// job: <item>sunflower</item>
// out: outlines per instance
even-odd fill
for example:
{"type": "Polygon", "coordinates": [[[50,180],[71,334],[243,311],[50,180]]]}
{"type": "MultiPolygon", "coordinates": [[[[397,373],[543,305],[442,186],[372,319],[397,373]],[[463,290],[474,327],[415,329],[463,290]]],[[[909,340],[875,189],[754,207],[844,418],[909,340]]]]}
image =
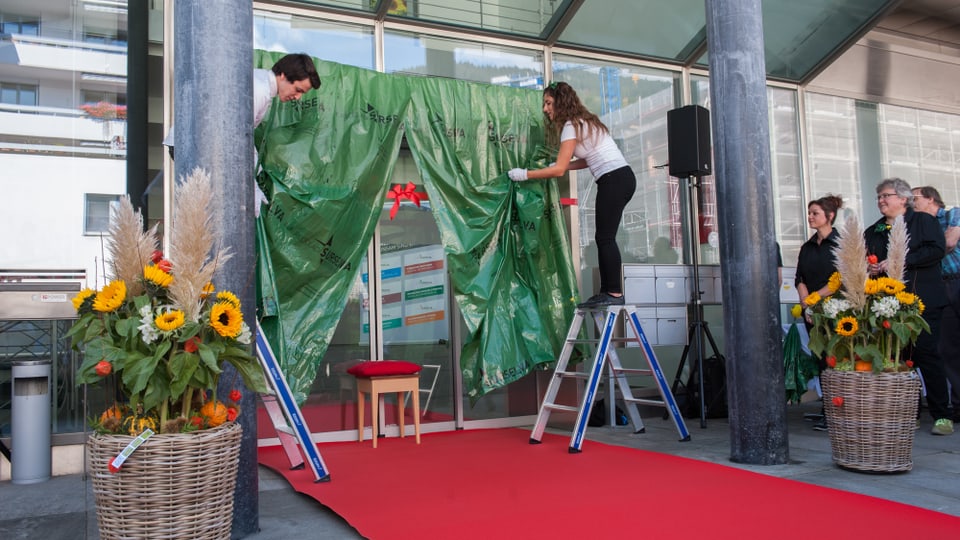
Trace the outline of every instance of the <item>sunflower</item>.
{"type": "Polygon", "coordinates": [[[228,301],[221,301],[214,304],[211,309],[210,318],[210,326],[222,337],[236,338],[242,332],[243,324],[242,314],[238,307],[228,301]]]}
{"type": "Polygon", "coordinates": [[[881,288],[879,283],[877,279],[869,279],[865,282],[864,291],[866,295],[874,295],[878,293],[881,288]]]}
{"type": "Polygon", "coordinates": [[[821,299],[820,294],[816,292],[812,292],[805,298],[804,303],[808,306],[813,306],[817,304],[821,299]]]}
{"type": "Polygon", "coordinates": [[[72,300],[73,305],[75,310],[79,311],[84,302],[90,297],[96,293],[93,289],[86,288],[77,293],[77,294],[72,300]]]}
{"type": "Polygon", "coordinates": [[[144,279],[153,284],[160,287],[165,288],[173,282],[173,276],[154,265],[149,265],[144,267],[144,279]]]}
{"type": "Polygon", "coordinates": [[[106,285],[96,296],[93,305],[94,310],[105,313],[116,311],[124,302],[126,295],[126,286],[124,280],[115,280],[106,285]]]}
{"type": "Polygon", "coordinates": [[[842,283],[841,276],[839,272],[833,272],[828,281],[827,285],[830,292],[832,294],[836,292],[840,289],[842,283]]]}
{"type": "Polygon", "coordinates": [[[896,299],[902,304],[907,305],[913,305],[918,299],[916,295],[912,293],[904,292],[899,292],[895,294],[896,299]]]}
{"type": "Polygon", "coordinates": [[[859,329],[859,325],[855,317],[847,316],[840,319],[837,323],[835,330],[835,332],[839,335],[847,337],[854,335],[859,329]]]}
{"type": "Polygon", "coordinates": [[[171,310],[157,316],[154,320],[154,322],[158,329],[165,332],[170,332],[177,329],[184,324],[184,312],[180,310],[171,310]]]}
{"type": "Polygon", "coordinates": [[[220,291],[216,297],[217,301],[222,302],[228,302],[232,304],[235,308],[240,309],[241,305],[240,301],[236,295],[229,291],[220,291]]]}
{"type": "Polygon", "coordinates": [[[201,294],[202,298],[206,298],[215,291],[215,287],[212,282],[208,282],[203,288],[201,292],[201,294]]]}
{"type": "Polygon", "coordinates": [[[905,286],[903,283],[895,279],[888,277],[883,277],[878,279],[881,290],[888,295],[894,295],[904,290],[905,286]]]}

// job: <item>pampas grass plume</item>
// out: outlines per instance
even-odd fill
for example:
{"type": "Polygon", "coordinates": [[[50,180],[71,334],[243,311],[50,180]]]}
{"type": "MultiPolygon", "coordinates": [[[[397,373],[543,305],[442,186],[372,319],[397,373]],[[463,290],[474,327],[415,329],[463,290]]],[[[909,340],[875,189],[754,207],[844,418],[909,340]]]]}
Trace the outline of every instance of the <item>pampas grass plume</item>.
{"type": "Polygon", "coordinates": [[[227,247],[214,250],[214,244],[224,237],[218,226],[222,222],[217,213],[217,206],[213,204],[213,193],[210,175],[198,166],[176,186],[173,221],[171,231],[170,259],[173,264],[175,278],[168,289],[171,300],[183,311],[186,319],[190,321],[197,321],[200,315],[202,294],[206,284],[211,282],[216,268],[227,261],[232,255],[227,247]]]}
{"type": "Polygon", "coordinates": [[[902,214],[896,218],[891,228],[888,243],[886,272],[888,277],[904,282],[905,268],[905,261],[908,250],[909,236],[902,214]]]}
{"type": "Polygon", "coordinates": [[[844,223],[839,232],[840,238],[837,246],[834,250],[834,256],[836,267],[842,278],[842,287],[845,292],[844,297],[852,304],[855,309],[861,309],[866,303],[865,283],[868,277],[868,268],[866,248],[863,229],[856,215],[850,215],[844,223]]]}
{"type": "Polygon", "coordinates": [[[128,295],[132,297],[141,294],[144,290],[142,279],[144,267],[150,262],[153,251],[159,248],[159,241],[156,224],[144,233],[142,216],[139,211],[135,211],[128,196],[124,195],[119,202],[118,208],[110,222],[107,246],[113,266],[113,274],[108,276],[111,280],[123,280],[126,284],[128,295]]]}

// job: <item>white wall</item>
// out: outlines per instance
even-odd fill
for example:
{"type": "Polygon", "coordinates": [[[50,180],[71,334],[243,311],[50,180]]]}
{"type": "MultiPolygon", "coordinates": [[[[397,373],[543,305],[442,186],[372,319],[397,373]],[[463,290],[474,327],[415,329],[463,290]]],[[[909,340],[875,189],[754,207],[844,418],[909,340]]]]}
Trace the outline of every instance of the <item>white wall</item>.
{"type": "Polygon", "coordinates": [[[0,156],[3,163],[0,184],[4,196],[0,198],[0,269],[86,269],[90,287],[103,285],[102,253],[105,249],[99,236],[87,236],[83,235],[84,197],[86,193],[109,194],[123,194],[126,187],[125,161],[105,159],[4,154],[0,156]],[[100,276],[99,284],[94,282],[94,276],[100,276]]]}

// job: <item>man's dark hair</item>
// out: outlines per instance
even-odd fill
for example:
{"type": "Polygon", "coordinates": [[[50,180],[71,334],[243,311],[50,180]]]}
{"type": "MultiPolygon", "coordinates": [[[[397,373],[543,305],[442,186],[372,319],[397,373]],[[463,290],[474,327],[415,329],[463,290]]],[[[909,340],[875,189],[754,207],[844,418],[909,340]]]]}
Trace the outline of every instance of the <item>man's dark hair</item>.
{"type": "Polygon", "coordinates": [[[287,81],[292,82],[309,79],[312,88],[317,89],[321,87],[321,82],[312,58],[308,55],[301,53],[295,53],[286,55],[280,59],[273,65],[272,70],[275,75],[284,75],[287,81]]]}

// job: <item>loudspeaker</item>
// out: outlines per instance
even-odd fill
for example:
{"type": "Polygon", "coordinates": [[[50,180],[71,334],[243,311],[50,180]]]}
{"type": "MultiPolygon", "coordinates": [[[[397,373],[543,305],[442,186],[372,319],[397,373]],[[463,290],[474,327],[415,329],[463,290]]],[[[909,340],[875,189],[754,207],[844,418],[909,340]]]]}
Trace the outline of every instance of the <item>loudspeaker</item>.
{"type": "Polygon", "coordinates": [[[698,177],[712,175],[710,137],[709,110],[697,105],[690,105],[668,111],[667,116],[669,175],[680,178],[694,176],[698,177]]]}

